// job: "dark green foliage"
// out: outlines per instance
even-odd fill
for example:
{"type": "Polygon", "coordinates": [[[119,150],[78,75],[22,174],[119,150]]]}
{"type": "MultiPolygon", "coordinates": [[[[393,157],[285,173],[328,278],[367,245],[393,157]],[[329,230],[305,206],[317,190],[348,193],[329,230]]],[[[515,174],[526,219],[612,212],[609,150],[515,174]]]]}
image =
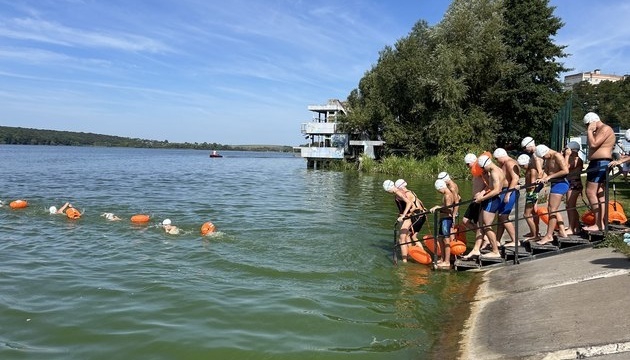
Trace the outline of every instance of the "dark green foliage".
{"type": "Polygon", "coordinates": [[[166,140],[162,141],[138,139],[90,133],[62,131],[33,129],[25,128],[0,126],[0,144],[27,145],[48,145],[81,146],[124,147],[147,148],[168,148],[187,149],[210,150],[234,150],[257,151],[269,151],[292,152],[292,147],[288,146],[246,145],[223,145],[215,143],[171,143],[166,140]]]}
{"type": "Polygon", "coordinates": [[[452,155],[466,149],[492,149],[499,145],[518,141],[527,135],[548,137],[550,122],[559,106],[561,85],[556,78],[565,69],[554,61],[564,56],[562,48],[554,45],[551,38],[562,25],[545,0],[508,1],[491,0],[454,0],[440,23],[433,27],[421,20],[413,28],[408,36],[397,41],[394,47],[387,47],[381,52],[377,64],[368,71],[348,97],[350,114],[341,120],[345,129],[385,140],[388,149],[401,151],[419,159],[441,153],[452,155]]]}
{"type": "Polygon", "coordinates": [[[589,111],[594,111],[608,124],[612,126],[618,126],[623,129],[630,128],[630,77],[627,77],[622,81],[613,82],[609,81],[604,81],[596,85],[592,85],[587,82],[582,82],[574,86],[573,91],[574,102],[573,113],[573,118],[580,121],[585,113],[589,111]]]}

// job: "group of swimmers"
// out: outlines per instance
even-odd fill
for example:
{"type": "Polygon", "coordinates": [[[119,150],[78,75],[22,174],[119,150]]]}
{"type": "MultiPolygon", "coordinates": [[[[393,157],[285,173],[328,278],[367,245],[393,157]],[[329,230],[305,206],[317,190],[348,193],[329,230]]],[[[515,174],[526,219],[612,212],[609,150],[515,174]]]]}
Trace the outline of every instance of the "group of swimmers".
{"type": "MultiPolygon", "coordinates": [[[[83,214],[80,210],[76,208],[70,203],[66,202],[61,207],[51,206],[47,209],[50,215],[65,214],[67,218],[74,220],[81,218],[83,214]]],[[[160,223],[160,227],[168,234],[173,235],[178,235],[182,230],[178,227],[172,224],[171,220],[167,218],[160,223]]],[[[205,222],[201,227],[200,231],[202,236],[208,235],[216,231],[216,226],[211,222],[205,222]]],[[[131,217],[131,222],[138,224],[147,224],[150,220],[150,215],[138,214],[131,217]]],[[[8,206],[13,209],[20,209],[28,207],[28,202],[25,200],[14,200],[8,206]]],[[[109,221],[119,221],[123,219],[113,213],[107,212],[100,215],[109,221]]],[[[3,206],[2,202],[0,202],[0,206],[3,206]]]]}
{"type": "MultiPolygon", "coordinates": [[[[462,219],[463,229],[475,232],[475,243],[473,249],[461,258],[465,260],[481,256],[492,258],[501,257],[500,246],[516,246],[525,241],[535,242],[539,245],[546,245],[554,241],[554,230],[561,238],[587,231],[596,231],[604,229],[605,184],[607,175],[612,167],[630,162],[630,156],[623,156],[617,161],[612,158],[613,147],[617,144],[616,136],[611,127],[602,122],[597,114],[590,112],[585,115],[583,120],[587,128],[588,162],[585,191],[586,197],[595,220],[593,225],[582,226],[576,204],[584,189],[582,182],[583,161],[579,155],[582,146],[576,142],[568,142],[562,152],[556,151],[543,144],[537,145],[532,137],[524,137],[521,142],[523,153],[516,159],[510,157],[504,148],[496,148],[493,153],[485,152],[478,156],[470,153],[463,158],[472,175],[472,197],[462,219]],[[525,234],[522,240],[516,239],[514,222],[508,219],[518,198],[521,189],[525,190],[525,207],[523,215],[529,228],[529,233],[525,234]],[[537,210],[538,195],[546,184],[550,184],[547,205],[548,219],[546,233],[540,234],[537,210]],[[559,209],[564,197],[568,224],[567,228],[559,209]],[[510,240],[500,245],[504,231],[508,234],[510,240]],[[498,213],[499,220],[495,226],[494,222],[498,213]],[[519,182],[524,175],[524,184],[519,182]]],[[[461,199],[458,187],[446,172],[441,172],[435,181],[435,189],[442,194],[442,204],[427,210],[414,192],[408,189],[404,180],[400,179],[395,182],[387,179],[383,184],[384,190],[393,194],[399,210],[398,219],[401,228],[398,241],[404,263],[412,245],[423,247],[416,236],[425,222],[427,213],[439,212],[438,242],[441,254],[437,266],[442,268],[451,266],[449,243],[459,231],[454,224],[461,199]]],[[[624,135],[630,142],[630,129],[624,135]]]]}

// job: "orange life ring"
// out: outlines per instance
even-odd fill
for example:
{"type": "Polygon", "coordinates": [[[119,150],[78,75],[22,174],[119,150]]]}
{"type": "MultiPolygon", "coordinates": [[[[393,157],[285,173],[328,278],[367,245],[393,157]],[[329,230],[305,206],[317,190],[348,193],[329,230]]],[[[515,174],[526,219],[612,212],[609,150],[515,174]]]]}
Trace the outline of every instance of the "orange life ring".
{"type": "Polygon", "coordinates": [[[455,240],[450,243],[451,254],[457,256],[463,254],[466,250],[466,243],[458,240],[455,240]]]}
{"type": "Polygon", "coordinates": [[[211,222],[204,222],[206,223],[202,224],[200,231],[201,231],[201,235],[204,236],[208,234],[212,233],[216,230],[216,226],[211,222]]]}
{"type": "Polygon", "coordinates": [[[419,247],[417,246],[411,246],[409,249],[408,254],[412,259],[421,264],[431,264],[432,262],[432,257],[425,251],[419,247]]]}
{"type": "Polygon", "coordinates": [[[66,211],[66,216],[70,219],[77,219],[81,217],[81,214],[77,209],[73,208],[68,208],[66,211]]]}
{"type": "Polygon", "coordinates": [[[145,214],[136,214],[131,217],[131,222],[134,223],[144,223],[149,222],[150,218],[150,216],[145,214]]]}
{"type": "Polygon", "coordinates": [[[25,200],[14,200],[16,201],[12,201],[9,205],[11,209],[18,209],[25,208],[28,206],[28,202],[25,200]]]}
{"type": "MultiPolygon", "coordinates": [[[[423,237],[423,242],[426,248],[432,253],[436,253],[435,239],[434,239],[432,235],[426,235],[424,236],[423,237]]],[[[441,254],[441,250],[439,246],[437,248],[437,255],[440,256],[441,254]]]]}

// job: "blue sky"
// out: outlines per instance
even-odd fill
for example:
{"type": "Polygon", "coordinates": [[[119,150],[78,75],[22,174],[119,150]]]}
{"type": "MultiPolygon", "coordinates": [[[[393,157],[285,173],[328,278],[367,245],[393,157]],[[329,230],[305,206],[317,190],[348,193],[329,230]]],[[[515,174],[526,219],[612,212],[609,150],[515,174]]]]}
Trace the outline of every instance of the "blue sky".
{"type": "MultiPolygon", "coordinates": [[[[304,142],[299,125],[311,119],[307,105],[326,103],[331,97],[344,100],[363,75],[378,60],[378,52],[406,34],[421,18],[432,24],[439,22],[450,2],[441,0],[292,0],[176,0],[0,0],[0,125],[94,133],[175,142],[214,142],[224,144],[262,144],[297,145],[304,142]]],[[[600,68],[603,73],[630,74],[630,2],[623,0],[552,0],[551,4],[566,24],[556,38],[558,44],[568,45],[565,65],[579,72],[600,68]]]]}

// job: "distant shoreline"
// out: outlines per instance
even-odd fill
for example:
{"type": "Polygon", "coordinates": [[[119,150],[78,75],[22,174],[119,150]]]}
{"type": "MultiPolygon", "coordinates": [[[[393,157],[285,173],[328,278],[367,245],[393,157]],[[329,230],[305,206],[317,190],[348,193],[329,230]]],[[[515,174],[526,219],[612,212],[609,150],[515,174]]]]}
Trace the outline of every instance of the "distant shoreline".
{"type": "Polygon", "coordinates": [[[162,141],[123,137],[90,133],[63,131],[35,129],[16,127],[0,126],[0,144],[9,145],[38,145],[61,146],[88,146],[111,147],[142,148],[194,149],[199,150],[226,150],[249,151],[261,151],[294,152],[293,146],[283,145],[226,145],[222,144],[205,142],[201,143],[176,143],[166,140],[162,141]]]}

